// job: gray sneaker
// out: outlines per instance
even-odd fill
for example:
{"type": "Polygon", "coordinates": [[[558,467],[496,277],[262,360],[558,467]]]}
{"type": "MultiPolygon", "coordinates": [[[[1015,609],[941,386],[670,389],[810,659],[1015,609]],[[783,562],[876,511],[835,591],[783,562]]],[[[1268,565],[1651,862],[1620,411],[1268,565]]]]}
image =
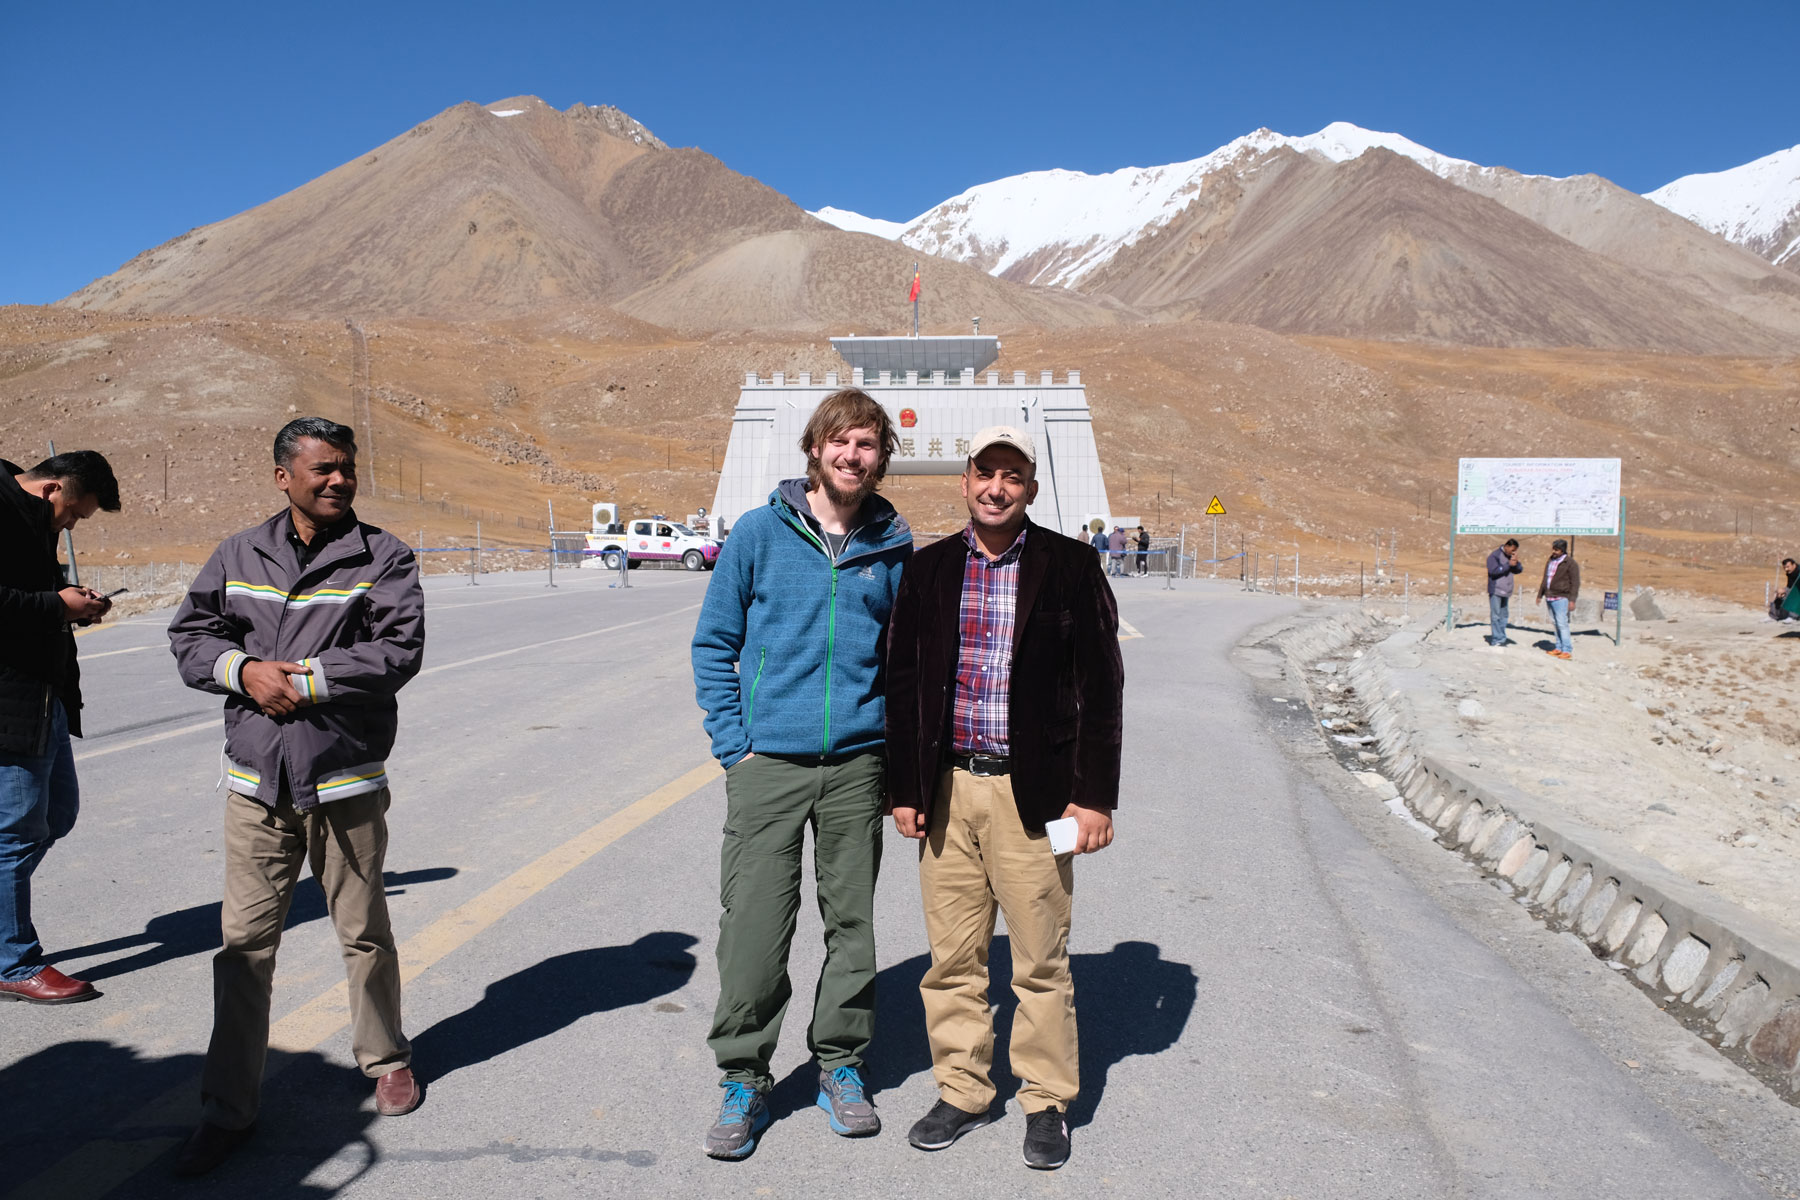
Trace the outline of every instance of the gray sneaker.
{"type": "Polygon", "coordinates": [[[717,1123],[707,1132],[704,1149],[707,1155],[714,1158],[732,1160],[745,1158],[754,1150],[758,1134],[770,1124],[771,1114],[761,1092],[745,1083],[728,1082],[723,1084],[726,1094],[717,1123]]]}
{"type": "Polygon", "coordinates": [[[838,1135],[849,1137],[870,1136],[879,1132],[881,1123],[872,1103],[866,1097],[863,1082],[856,1067],[846,1066],[829,1071],[821,1068],[817,1106],[828,1113],[831,1127],[838,1135]]]}

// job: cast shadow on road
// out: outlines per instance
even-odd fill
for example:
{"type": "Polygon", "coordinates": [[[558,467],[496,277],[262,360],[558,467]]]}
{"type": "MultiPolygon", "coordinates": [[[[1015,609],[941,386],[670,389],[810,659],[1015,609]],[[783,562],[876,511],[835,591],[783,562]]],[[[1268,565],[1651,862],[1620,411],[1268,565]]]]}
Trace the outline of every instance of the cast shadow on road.
{"type": "Polygon", "coordinates": [[[98,1195],[95,1183],[116,1169],[123,1182],[107,1194],[110,1200],[147,1200],[164,1197],[224,1197],[323,1198],[333,1195],[378,1159],[365,1133],[374,1116],[367,1080],[313,1052],[282,1057],[285,1069],[267,1083],[258,1134],[217,1171],[199,1180],[177,1180],[169,1174],[175,1150],[198,1121],[200,1054],[145,1057],[130,1047],[93,1039],[52,1045],[0,1070],[0,1161],[6,1164],[7,1183],[27,1194],[43,1172],[72,1165],[79,1180],[59,1191],[46,1183],[37,1195],[98,1195]],[[147,1117],[142,1111],[150,1098],[183,1089],[191,1086],[193,1101],[147,1117]],[[319,1075],[333,1080],[325,1103],[316,1093],[319,1075]],[[345,1159],[322,1173],[328,1182],[312,1177],[340,1155],[345,1159]]]}
{"type": "MultiPolygon", "coordinates": [[[[1197,997],[1197,976],[1189,965],[1162,959],[1158,945],[1125,940],[1106,953],[1071,955],[1079,1025],[1081,1090],[1069,1113],[1072,1126],[1090,1122],[1104,1094],[1110,1068],[1130,1056],[1159,1054],[1175,1045],[1185,1028],[1197,997]]],[[[918,955],[879,972],[876,983],[877,1032],[866,1066],[866,1079],[879,1104],[879,1092],[897,1088],[916,1073],[929,1072],[932,1065],[919,986],[929,962],[929,955],[918,955]]],[[[1011,955],[1008,938],[998,935],[991,944],[989,1001],[997,1005],[993,1077],[1002,1111],[1020,1084],[1007,1067],[1006,1049],[1017,1001],[1010,987],[1011,955]]],[[[779,1081],[768,1099],[776,1119],[813,1105],[817,1094],[817,1065],[809,1062],[779,1081]]],[[[890,1114],[905,1127],[924,1113],[890,1114]]]]}
{"type": "Polygon", "coordinates": [[[552,957],[490,984],[480,1002],[431,1026],[414,1039],[414,1060],[427,1079],[436,1080],[462,1068],[482,1063],[563,1029],[592,1014],[644,1003],[685,987],[697,963],[690,950],[699,940],[687,933],[661,931],[644,935],[629,945],[585,949],[552,957]]]}
{"type": "MultiPolygon", "coordinates": [[[[221,903],[215,902],[153,917],[140,933],[47,954],[45,961],[54,965],[142,947],[136,954],[90,967],[69,969],[69,973],[93,983],[184,957],[218,950],[221,944],[221,903]]],[[[309,876],[297,882],[285,929],[327,917],[327,911],[322,891],[316,880],[309,876]]],[[[402,872],[384,872],[383,880],[389,896],[403,894],[406,885],[440,881],[457,875],[457,868],[441,867],[402,872]]]]}

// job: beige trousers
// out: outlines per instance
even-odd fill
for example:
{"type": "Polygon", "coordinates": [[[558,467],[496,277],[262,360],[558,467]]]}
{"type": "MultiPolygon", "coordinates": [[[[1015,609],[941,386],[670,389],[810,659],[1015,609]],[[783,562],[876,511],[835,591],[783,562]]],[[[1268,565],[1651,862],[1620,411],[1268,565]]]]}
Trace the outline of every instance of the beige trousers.
{"type": "Polygon", "coordinates": [[[1079,1088],[1077,1024],[1067,947],[1073,886],[1072,855],[1053,856],[1045,834],[1026,831],[1017,812],[1009,776],[976,776],[947,768],[941,775],[926,838],[921,845],[920,881],[932,962],[921,984],[934,1076],[943,1099],[968,1112],[987,1112],[997,1093],[990,1077],[995,1034],[988,999],[988,956],[997,911],[1004,914],[1013,958],[1012,986],[1018,1000],[1009,1049],[1010,1066],[1022,1083],[1016,1099],[1027,1114],[1053,1106],[1067,1112],[1079,1088]]]}
{"type": "Polygon", "coordinates": [[[385,814],[391,797],[385,789],[325,803],[302,815],[285,795],[274,808],[232,792],[227,795],[224,825],[226,870],[222,919],[223,947],[213,961],[215,1022],[201,1081],[204,1120],[229,1129],[245,1128],[256,1119],[269,1039],[271,998],[276,954],[303,859],[321,885],[346,966],[353,1049],[357,1063],[367,1077],[377,1077],[409,1064],[411,1048],[401,1029],[401,983],[382,875],[387,839],[385,814]]]}

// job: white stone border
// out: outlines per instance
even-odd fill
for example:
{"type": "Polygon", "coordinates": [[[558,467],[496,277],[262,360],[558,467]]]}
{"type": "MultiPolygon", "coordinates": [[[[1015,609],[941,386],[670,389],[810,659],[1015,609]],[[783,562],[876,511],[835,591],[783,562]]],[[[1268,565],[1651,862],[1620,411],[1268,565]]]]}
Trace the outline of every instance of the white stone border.
{"type": "MultiPolygon", "coordinates": [[[[1454,743],[1456,731],[1447,718],[1422,717],[1409,696],[1430,693],[1431,676],[1403,661],[1424,633],[1410,629],[1397,632],[1345,663],[1343,674],[1386,773],[1411,811],[1437,833],[1440,844],[1457,851],[1506,885],[1548,925],[1580,936],[1603,958],[1663,995],[1669,1007],[1752,1068],[1789,1101],[1800,1101],[1800,938],[1703,889],[1601,831],[1584,828],[1554,806],[1500,781],[1479,778],[1454,743]]],[[[1359,612],[1314,623],[1272,639],[1310,693],[1318,662],[1381,624],[1379,618],[1359,612]]]]}

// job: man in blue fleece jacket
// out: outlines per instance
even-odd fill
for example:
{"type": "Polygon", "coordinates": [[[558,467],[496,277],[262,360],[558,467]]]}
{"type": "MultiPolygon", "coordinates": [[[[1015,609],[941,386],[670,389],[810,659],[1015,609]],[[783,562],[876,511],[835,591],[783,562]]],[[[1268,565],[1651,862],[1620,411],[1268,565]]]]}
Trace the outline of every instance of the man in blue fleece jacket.
{"type": "Polygon", "coordinates": [[[771,1117],[764,1098],[773,1085],[770,1064],[792,988],[786,967],[799,904],[804,831],[811,825],[826,952],[807,1041],[821,1068],[818,1103],[841,1136],[873,1135],[881,1126],[859,1074],[872,1033],[876,969],[872,922],[881,837],[885,725],[883,647],[886,624],[912,544],[910,527],[876,491],[898,439],[882,406],[859,389],[845,389],[823,399],[802,433],[808,477],[783,481],[763,507],[740,517],[718,561],[691,644],[696,689],[714,754],[726,769],[727,810],[722,848],[720,933],[717,952],[721,991],[709,1039],[727,1090],[718,1121],[706,1135],[705,1152],[716,1159],[748,1156],[771,1117]]]}

